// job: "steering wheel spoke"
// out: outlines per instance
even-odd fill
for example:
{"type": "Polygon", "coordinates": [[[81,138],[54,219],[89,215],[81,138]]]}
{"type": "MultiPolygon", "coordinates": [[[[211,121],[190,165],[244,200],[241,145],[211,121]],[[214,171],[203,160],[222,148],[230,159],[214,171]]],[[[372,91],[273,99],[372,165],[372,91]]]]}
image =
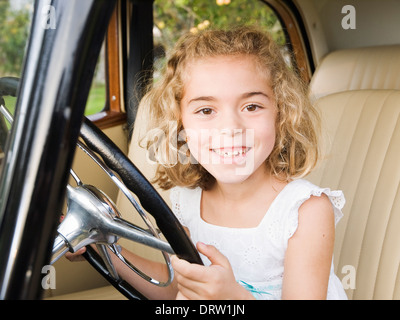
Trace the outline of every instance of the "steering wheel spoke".
{"type": "Polygon", "coordinates": [[[106,245],[100,244],[96,244],[97,249],[99,254],[103,261],[107,269],[110,274],[115,280],[119,280],[119,275],[114,266],[112,262],[112,260],[108,252],[107,247],[106,245]]]}

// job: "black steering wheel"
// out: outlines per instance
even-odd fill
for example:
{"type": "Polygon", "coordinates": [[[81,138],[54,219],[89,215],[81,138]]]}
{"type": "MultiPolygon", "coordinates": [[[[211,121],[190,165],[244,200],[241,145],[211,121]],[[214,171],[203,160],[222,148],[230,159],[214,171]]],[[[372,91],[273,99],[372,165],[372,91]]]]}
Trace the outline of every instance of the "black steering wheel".
{"type": "MultiPolygon", "coordinates": [[[[93,186],[85,185],[71,169],[71,173],[77,183],[77,187],[67,186],[67,193],[68,211],[66,217],[58,228],[58,234],[53,249],[54,261],[68,251],[73,252],[84,246],[88,246],[84,256],[95,269],[99,272],[116,288],[127,297],[131,299],[145,299],[147,298],[121,278],[112,263],[109,253],[112,252],[134,271],[153,284],[162,286],[169,285],[171,278],[166,282],[162,282],[147,276],[119,254],[117,243],[119,238],[126,238],[161,250],[169,267],[169,259],[167,253],[172,253],[192,263],[202,264],[200,256],[181,225],[166,203],[150,183],[131,161],[109,138],[88,119],[84,118],[81,130],[81,137],[84,143],[78,141],[78,145],[98,165],[107,173],[131,202],[133,206],[140,214],[149,228],[147,229],[140,228],[121,217],[117,207],[105,194],[93,186]],[[151,225],[145,211],[153,216],[157,227],[151,225]],[[96,244],[98,251],[94,250],[89,244],[96,244]],[[71,223],[76,225],[78,219],[78,227],[70,227],[71,223]],[[131,193],[135,195],[139,201],[132,198],[131,193]],[[159,232],[164,236],[166,241],[161,239],[159,232]]],[[[10,81],[0,80],[0,93],[16,96],[18,81],[12,80],[10,89],[10,81]]]]}
{"type": "MultiPolygon", "coordinates": [[[[139,198],[141,207],[153,216],[159,229],[177,256],[186,260],[192,263],[203,264],[197,251],[181,225],[166,203],[150,183],[124,153],[100,130],[89,120],[85,118],[81,130],[81,136],[86,145],[93,151],[100,155],[106,166],[114,172],[118,174],[125,186],[139,198]]],[[[104,256],[102,260],[89,246],[86,255],[87,260],[116,287],[124,294],[131,298],[144,298],[135,290],[133,296],[131,292],[127,292],[127,283],[123,280],[114,278],[111,271],[104,267],[104,256]]],[[[151,235],[156,237],[158,232],[155,228],[151,232],[152,228],[147,219],[144,215],[144,219],[149,229],[151,235]]],[[[166,283],[159,283],[154,279],[143,277],[152,283],[164,286],[166,283]]],[[[143,214],[140,209],[134,204],[136,210],[143,214]]],[[[149,246],[157,247],[157,243],[149,246]]],[[[137,226],[131,226],[132,228],[137,229],[137,226]]],[[[140,242],[145,243],[146,240],[140,242]]]]}

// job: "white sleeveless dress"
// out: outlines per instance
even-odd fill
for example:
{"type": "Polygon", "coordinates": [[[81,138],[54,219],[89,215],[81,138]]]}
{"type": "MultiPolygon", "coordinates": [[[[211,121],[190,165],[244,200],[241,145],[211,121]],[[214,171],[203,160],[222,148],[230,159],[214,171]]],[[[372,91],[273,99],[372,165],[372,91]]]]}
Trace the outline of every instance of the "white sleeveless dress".
{"type": "MultiPolygon", "coordinates": [[[[303,179],[298,179],[287,184],[274,200],[259,225],[254,228],[231,228],[213,225],[206,222],[200,216],[200,206],[202,190],[200,188],[192,189],[176,187],[171,190],[172,210],[183,226],[189,229],[192,240],[195,245],[198,241],[215,246],[218,250],[228,258],[231,264],[236,280],[254,295],[258,299],[281,299],[282,284],[284,269],[284,258],[289,238],[295,233],[298,223],[298,210],[302,203],[312,196],[319,196],[323,193],[327,195],[331,201],[334,209],[335,219],[335,224],[340,220],[345,200],[342,191],[332,191],[326,188],[321,188],[303,179]]],[[[334,272],[332,263],[327,295],[327,299],[347,299],[342,284],[334,272]]],[[[205,256],[201,255],[204,265],[210,265],[210,261],[205,256]]]]}

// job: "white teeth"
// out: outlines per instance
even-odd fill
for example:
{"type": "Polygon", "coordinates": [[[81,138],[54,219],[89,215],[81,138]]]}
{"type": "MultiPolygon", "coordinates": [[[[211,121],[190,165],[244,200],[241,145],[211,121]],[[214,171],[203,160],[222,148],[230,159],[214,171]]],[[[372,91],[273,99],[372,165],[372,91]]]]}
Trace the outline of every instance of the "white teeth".
{"type": "Polygon", "coordinates": [[[221,156],[226,157],[230,157],[234,156],[234,157],[245,154],[246,152],[246,150],[245,149],[233,151],[229,151],[218,149],[213,149],[214,152],[221,156]]]}

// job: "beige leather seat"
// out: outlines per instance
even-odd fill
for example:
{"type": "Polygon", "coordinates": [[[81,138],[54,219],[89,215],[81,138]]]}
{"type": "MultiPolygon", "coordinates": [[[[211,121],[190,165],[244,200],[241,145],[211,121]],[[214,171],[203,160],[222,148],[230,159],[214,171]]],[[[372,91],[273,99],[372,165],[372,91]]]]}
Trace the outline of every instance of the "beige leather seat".
{"type": "Polygon", "coordinates": [[[317,68],[310,84],[311,97],[318,98],[336,92],[363,89],[393,89],[400,90],[400,45],[392,45],[390,46],[380,46],[364,48],[350,49],[336,51],[329,54],[325,57],[317,68]]]}
{"type": "Polygon", "coordinates": [[[355,299],[400,299],[400,163],[400,90],[361,90],[336,93],[319,99],[316,104],[322,113],[326,156],[319,169],[308,178],[319,185],[343,190],[347,199],[344,211],[344,216],[337,228],[335,250],[335,271],[346,285],[354,285],[350,276],[355,275],[355,288],[346,290],[349,297],[355,299]]]}

